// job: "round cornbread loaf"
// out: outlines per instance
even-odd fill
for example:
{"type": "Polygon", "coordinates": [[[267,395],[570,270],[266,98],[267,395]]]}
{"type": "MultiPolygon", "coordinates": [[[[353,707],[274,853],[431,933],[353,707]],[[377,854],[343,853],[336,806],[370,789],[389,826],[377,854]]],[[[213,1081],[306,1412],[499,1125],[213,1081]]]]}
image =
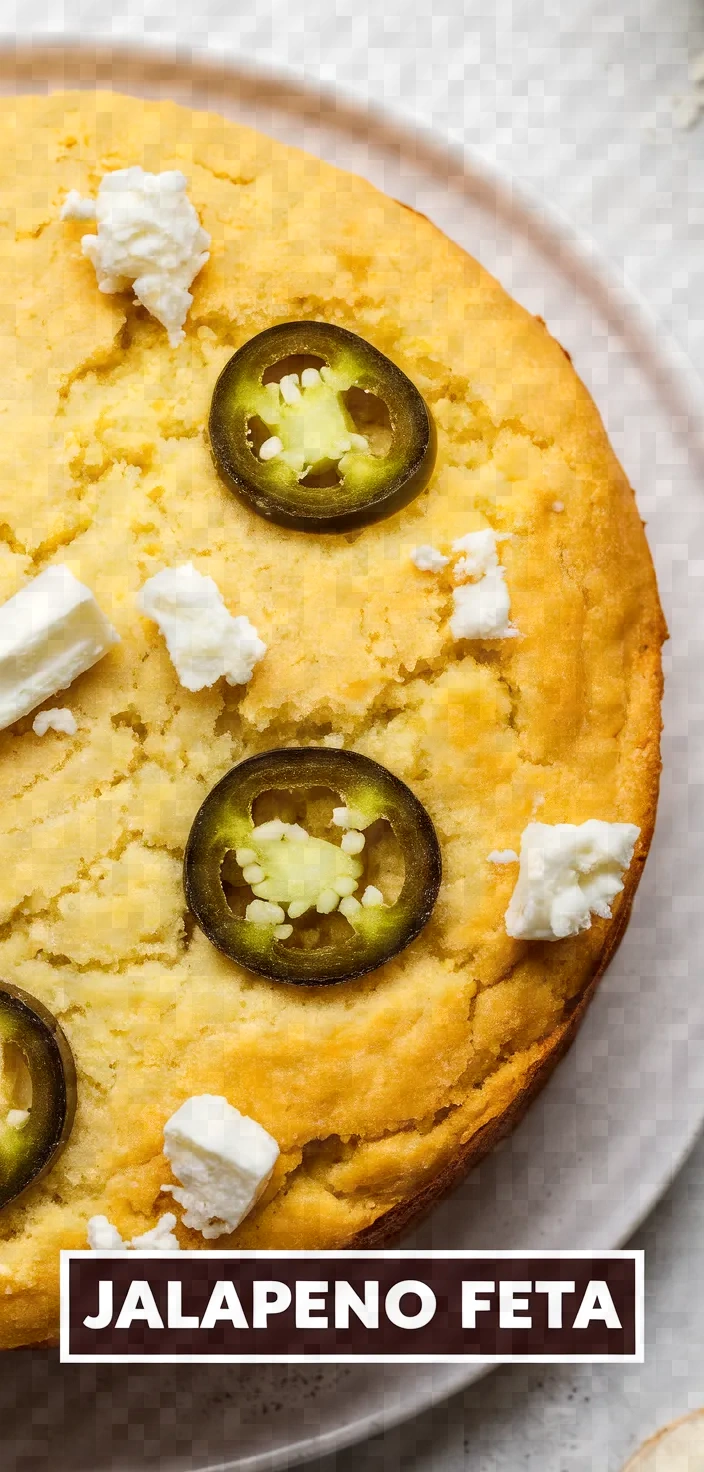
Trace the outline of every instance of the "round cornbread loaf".
{"type": "MultiPolygon", "coordinates": [[[[148,1229],[171,1203],[159,1188],[172,1179],[163,1152],[163,1123],[192,1094],[219,1094],[274,1135],[282,1152],[264,1196],[223,1247],[333,1248],[380,1241],[413,1217],[513,1123],[565,1047],[625,924],[653,830],[658,782],[663,623],[651,560],[631,489],[609,445],[598,412],[559,344],[471,258],[429,223],[359,179],[223,119],[161,102],[79,93],[0,99],[0,416],[0,600],[6,600],[47,565],[63,563],[92,589],[122,641],[61,697],[79,722],[76,736],[33,734],[31,715],[0,735],[0,975],[42,1000],[63,1024],[79,1070],[76,1126],[52,1173],[0,1214],[0,1348],[40,1341],[57,1332],[59,1249],[85,1246],[87,1219],[104,1212],[127,1239],[148,1229]],[[341,744],[378,760],[410,786],[433,819],[443,855],[443,886],[429,925],[409,948],[363,980],[319,989],[276,985],[240,969],[211,945],[185,911],[181,863],[191,823],[207,792],[235,762],[271,747],[341,744]],[[300,534],[265,522],[231,495],[214,471],[205,431],[214,383],[234,349],[274,323],[317,318],[355,330],[401,366],[430,405],[438,431],[438,462],[427,490],[395,516],[345,536],[300,534]],[[186,173],[190,198],[213,242],[178,349],[128,294],[102,296],[79,242],[85,227],[58,219],[68,190],[93,195],[104,172],[132,165],[186,173]],[[590,817],[638,824],[641,838],[611,919],[558,943],[511,940],[503,920],[517,870],[488,863],[491,850],[517,849],[528,821],[580,823],[590,817]],[[249,616],[269,650],[246,686],[183,689],[155,624],[140,616],[135,597],[148,576],[189,561],[216,581],[231,612],[249,616]],[[440,545],[487,525],[512,535],[500,547],[518,638],[457,642],[450,633],[451,578],[419,572],[410,559],[417,544],[440,545]]],[[[178,1223],[182,1247],[212,1245],[178,1223]]]]}

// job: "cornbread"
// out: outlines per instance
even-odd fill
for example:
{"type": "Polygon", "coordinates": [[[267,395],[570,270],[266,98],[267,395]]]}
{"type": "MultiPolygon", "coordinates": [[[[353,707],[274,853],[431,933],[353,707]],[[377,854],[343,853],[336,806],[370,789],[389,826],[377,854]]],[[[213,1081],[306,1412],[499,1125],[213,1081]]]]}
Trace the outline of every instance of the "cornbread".
{"type": "MultiPolygon", "coordinates": [[[[45,568],[61,563],[90,589],[121,640],[55,704],[71,708],[78,730],[35,735],[32,712],[0,735],[0,975],[40,999],[61,1022],[76,1057],[79,1105],[70,1142],[49,1175],[0,1213],[0,1348],[47,1339],[58,1329],[58,1249],[86,1247],[88,1219],[104,1214],[126,1242],[151,1229],[169,1205],[163,1125],[190,1096],[219,1095],[274,1136],[281,1152],[264,1195],[222,1247],[329,1248],[376,1242],[405,1224],[511,1125],[566,1045],[626,921],[654,826],[659,766],[662,619],[650,556],[632,493],[591,400],[559,344],[476,263],[423,218],[331,166],[221,119],[165,103],[80,93],[0,99],[0,329],[4,370],[0,387],[0,600],[8,599],[45,568]],[[186,911],[181,866],[191,823],[206,794],[236,761],[281,746],[346,746],[381,763],[410,787],[431,815],[442,850],[443,882],[431,920],[409,948],[362,980],[316,988],[277,985],[243,970],[213,947],[186,911]],[[428,488],[395,516],[345,535],[301,533],[267,523],[232,495],[215,472],[205,431],[215,381],[234,351],[270,325],[306,318],[336,323],[363,336],[405,371],[430,407],[438,432],[438,460],[428,488]],[[59,219],[66,195],[94,196],[105,172],[131,167],[181,171],[210,247],[178,347],[129,293],[102,295],[79,243],[85,225],[59,219]],[[536,816],[542,823],[626,822],[641,834],[611,921],[595,918],[587,932],[555,943],[511,940],[503,922],[517,872],[487,856],[520,849],[523,830],[536,816]],[[138,592],[151,576],[188,563],[215,582],[231,615],[250,619],[267,649],[247,684],[184,689],[156,625],[139,611],[138,592]],[[414,549],[440,549],[487,527],[511,535],[499,544],[515,638],[455,639],[451,568],[421,571],[414,549]]],[[[182,1248],[208,1245],[179,1218],[175,1230],[182,1248]]]]}

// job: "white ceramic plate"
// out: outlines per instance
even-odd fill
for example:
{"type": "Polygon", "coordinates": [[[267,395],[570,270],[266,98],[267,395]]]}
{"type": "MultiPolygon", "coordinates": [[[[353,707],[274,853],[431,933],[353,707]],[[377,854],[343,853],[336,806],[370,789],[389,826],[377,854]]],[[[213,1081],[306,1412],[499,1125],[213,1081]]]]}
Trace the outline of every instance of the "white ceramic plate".
{"type": "MultiPolygon", "coordinates": [[[[568,228],[475,164],[402,124],[365,113],[352,104],[266,76],[187,59],[63,45],[0,53],[0,89],[10,92],[97,85],[209,107],[350,168],[425,214],[486,264],[523,303],[546,319],[597,400],[618,453],[635,485],[656,561],[673,642],[666,647],[665,767],[657,833],[629,931],[571,1052],[518,1131],[408,1239],[408,1246],[499,1248],[613,1247],[625,1240],[662,1193],[692,1143],[704,1113],[704,992],[699,973],[704,950],[704,787],[704,704],[697,687],[704,664],[704,524],[701,389],[686,364],[677,361],[640,306],[612,283],[589,247],[572,239],[568,228]]],[[[63,1367],[51,1354],[23,1351],[3,1357],[0,1383],[3,1469],[50,1464],[55,1472],[225,1472],[272,1472],[347,1445],[414,1414],[480,1375],[480,1367],[303,1368],[63,1367]]]]}

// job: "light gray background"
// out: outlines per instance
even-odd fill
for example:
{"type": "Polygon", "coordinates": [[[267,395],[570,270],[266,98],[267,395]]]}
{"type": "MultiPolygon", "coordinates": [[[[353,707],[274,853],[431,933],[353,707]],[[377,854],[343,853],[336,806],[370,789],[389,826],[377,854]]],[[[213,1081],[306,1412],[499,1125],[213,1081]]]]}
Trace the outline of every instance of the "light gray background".
{"type": "MultiPolygon", "coordinates": [[[[636,289],[704,375],[704,127],[683,133],[672,126],[670,98],[687,89],[687,62],[704,49],[704,0],[434,0],[202,0],[186,7],[181,0],[51,0],[23,0],[23,4],[0,3],[1,37],[78,36],[187,47],[292,73],[401,113],[479,154],[543,196],[596,242],[612,267],[636,289]]],[[[315,1464],[315,1472],[390,1472],[604,1472],[615,1472],[636,1443],[668,1418],[704,1403],[704,1152],[702,1141],[665,1200],[635,1240],[647,1251],[647,1359],[644,1367],[506,1367],[438,1410],[363,1447],[315,1464]]]]}

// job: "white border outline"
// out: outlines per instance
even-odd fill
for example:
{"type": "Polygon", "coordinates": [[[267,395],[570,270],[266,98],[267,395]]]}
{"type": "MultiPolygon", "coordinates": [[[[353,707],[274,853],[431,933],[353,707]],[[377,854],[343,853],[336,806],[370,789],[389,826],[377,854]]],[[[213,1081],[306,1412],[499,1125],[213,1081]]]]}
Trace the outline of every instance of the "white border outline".
{"type": "Polygon", "coordinates": [[[222,1250],[172,1251],[155,1254],[134,1254],[124,1250],[97,1251],[72,1249],[60,1251],[60,1363],[65,1364],[99,1363],[112,1364],[399,1364],[637,1364],[644,1362],[644,1253],[642,1249],[512,1250],[412,1250],[406,1249],[293,1251],[222,1250]],[[263,1263],[320,1260],[330,1261],[419,1260],[511,1261],[516,1260],[633,1260],[635,1267],[635,1351],[628,1355],[516,1355],[492,1356],[471,1354],[355,1355],[172,1354],[168,1355],[72,1354],[69,1349],[69,1284],[70,1262],[75,1259],[135,1260],[135,1278],[140,1261],[146,1267],[150,1261],[218,1260],[222,1262],[259,1261],[263,1263]]]}

